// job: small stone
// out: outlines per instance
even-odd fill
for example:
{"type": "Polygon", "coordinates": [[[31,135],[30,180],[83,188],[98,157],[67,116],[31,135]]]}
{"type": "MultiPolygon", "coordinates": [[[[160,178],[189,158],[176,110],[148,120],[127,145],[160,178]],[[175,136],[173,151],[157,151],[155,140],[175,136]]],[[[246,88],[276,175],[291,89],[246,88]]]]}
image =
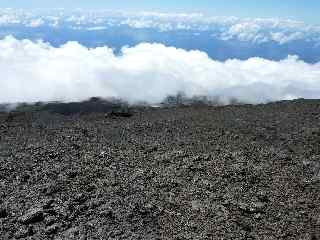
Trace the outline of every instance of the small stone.
{"type": "Polygon", "coordinates": [[[193,162],[197,162],[202,160],[202,157],[199,155],[193,157],[193,162]]]}
{"type": "Polygon", "coordinates": [[[7,210],[4,208],[0,207],[0,218],[6,218],[8,215],[7,210]]]}
{"type": "Polygon", "coordinates": [[[262,202],[255,202],[257,203],[253,203],[250,208],[250,212],[263,212],[264,207],[265,209],[266,204],[262,202]]]}
{"type": "Polygon", "coordinates": [[[299,199],[296,201],[300,204],[305,204],[306,203],[306,199],[302,198],[300,199],[299,199]]]}
{"type": "Polygon", "coordinates": [[[229,210],[225,207],[223,205],[219,205],[221,206],[218,206],[218,211],[216,211],[217,216],[225,218],[228,217],[229,213],[229,210]]]}
{"type": "Polygon", "coordinates": [[[101,153],[97,156],[100,158],[104,158],[108,156],[108,153],[105,151],[101,151],[103,152],[99,152],[101,153]]]}
{"type": "Polygon", "coordinates": [[[31,236],[34,234],[34,231],[32,226],[28,227],[29,228],[25,227],[21,227],[15,234],[15,238],[17,239],[26,238],[26,237],[31,236]]]}
{"type": "Polygon", "coordinates": [[[73,179],[73,178],[77,177],[78,173],[77,171],[73,170],[68,172],[67,171],[67,176],[69,179],[73,179]]]}
{"type": "Polygon", "coordinates": [[[74,201],[80,204],[84,203],[85,201],[86,203],[87,197],[85,194],[81,193],[76,195],[74,200],[76,200],[74,201]]]}
{"type": "Polygon", "coordinates": [[[193,201],[191,202],[192,210],[198,211],[201,210],[202,207],[200,202],[198,201],[193,201]]]}
{"type": "Polygon", "coordinates": [[[152,147],[147,147],[147,150],[146,148],[144,152],[145,154],[152,153],[158,151],[158,147],[156,146],[150,146],[152,147]]]}
{"type": "Polygon", "coordinates": [[[88,221],[86,224],[86,227],[92,228],[96,228],[94,227],[97,226],[98,222],[97,224],[97,220],[90,220],[92,221],[88,221]]]}
{"type": "Polygon", "coordinates": [[[54,224],[57,220],[58,219],[54,216],[49,216],[45,218],[45,222],[46,226],[50,226],[54,224]]]}
{"type": "Polygon", "coordinates": [[[244,203],[239,203],[238,205],[239,209],[244,210],[242,211],[247,211],[248,209],[248,205],[244,203]]]}
{"type": "Polygon", "coordinates": [[[89,192],[91,192],[95,190],[96,188],[97,187],[93,184],[92,184],[88,186],[87,187],[86,191],[89,192]]]}
{"type": "Polygon", "coordinates": [[[124,233],[123,230],[117,229],[119,230],[116,230],[109,232],[109,236],[113,238],[117,237],[123,234],[124,233]]]}
{"type": "Polygon", "coordinates": [[[245,203],[239,203],[238,205],[239,209],[245,212],[250,213],[258,213],[263,212],[264,208],[265,208],[266,204],[262,202],[257,202],[249,204],[245,203]]]}
{"type": "Polygon", "coordinates": [[[30,174],[26,173],[22,175],[20,179],[20,180],[22,183],[26,183],[31,177],[30,174]]]}
{"type": "Polygon", "coordinates": [[[20,229],[14,234],[16,239],[26,238],[28,235],[28,230],[26,229],[20,229]]]}
{"type": "Polygon", "coordinates": [[[53,152],[51,153],[49,153],[48,156],[50,159],[54,159],[57,158],[58,154],[53,152]]]}
{"type": "Polygon", "coordinates": [[[64,232],[63,236],[67,238],[65,239],[74,239],[78,237],[80,233],[80,228],[78,227],[74,227],[72,228],[71,228],[64,232]]]}
{"type": "Polygon", "coordinates": [[[52,208],[51,207],[54,202],[54,200],[52,199],[46,199],[43,204],[43,208],[46,209],[52,208]]]}
{"type": "Polygon", "coordinates": [[[45,193],[45,195],[50,196],[56,193],[60,190],[61,187],[56,183],[52,182],[54,183],[50,183],[44,186],[43,189],[43,193],[45,193]]]}
{"type": "Polygon", "coordinates": [[[268,202],[269,200],[267,192],[263,191],[260,191],[257,195],[258,199],[263,202],[268,202]]]}
{"type": "Polygon", "coordinates": [[[45,229],[45,233],[48,235],[54,234],[57,233],[58,229],[59,229],[59,225],[58,224],[54,224],[50,226],[45,229]]]}
{"type": "Polygon", "coordinates": [[[102,199],[95,199],[97,200],[92,200],[87,204],[88,208],[93,209],[94,209],[100,206],[106,202],[102,199]]]}
{"type": "Polygon", "coordinates": [[[29,211],[17,220],[23,224],[29,224],[39,222],[43,220],[44,220],[44,214],[42,209],[40,208],[32,208],[29,211]]]}
{"type": "Polygon", "coordinates": [[[108,210],[101,211],[99,215],[102,217],[107,218],[113,219],[114,218],[114,214],[112,210],[110,209],[106,209],[108,210]]]}

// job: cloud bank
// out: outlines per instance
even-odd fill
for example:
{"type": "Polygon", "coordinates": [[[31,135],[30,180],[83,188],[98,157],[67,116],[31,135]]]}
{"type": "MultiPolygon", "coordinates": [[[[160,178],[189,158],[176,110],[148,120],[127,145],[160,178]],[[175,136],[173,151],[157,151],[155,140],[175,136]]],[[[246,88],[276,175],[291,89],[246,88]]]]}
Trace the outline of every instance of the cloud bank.
{"type": "Polygon", "coordinates": [[[188,31],[211,32],[214,37],[221,40],[238,40],[258,44],[269,42],[274,42],[281,45],[291,42],[304,40],[316,43],[320,41],[320,27],[293,20],[269,19],[257,18],[253,19],[247,18],[228,17],[208,16],[200,13],[186,14],[147,12],[136,12],[136,13],[120,11],[94,10],[96,11],[82,10],[67,11],[62,9],[42,10],[28,10],[0,9],[0,26],[23,26],[33,28],[45,27],[79,29],[77,30],[85,29],[89,30],[125,26],[135,29],[155,29],[162,32],[171,31],[188,31]]]}
{"type": "Polygon", "coordinates": [[[90,49],[75,42],[70,42],[57,48],[40,41],[18,40],[12,37],[6,37],[0,41],[0,102],[20,102],[51,101],[55,100],[64,101],[74,101],[83,100],[93,96],[122,98],[130,102],[145,101],[152,103],[159,102],[169,95],[184,91],[189,97],[197,95],[220,96],[226,99],[233,97],[246,102],[257,103],[268,101],[299,98],[320,98],[320,63],[312,64],[305,63],[295,56],[291,56],[281,61],[274,61],[257,58],[251,58],[244,61],[235,59],[221,62],[210,59],[207,54],[199,51],[188,51],[158,44],[142,44],[129,48],[123,48],[120,54],[116,55],[111,48],[103,47],[90,49]]]}

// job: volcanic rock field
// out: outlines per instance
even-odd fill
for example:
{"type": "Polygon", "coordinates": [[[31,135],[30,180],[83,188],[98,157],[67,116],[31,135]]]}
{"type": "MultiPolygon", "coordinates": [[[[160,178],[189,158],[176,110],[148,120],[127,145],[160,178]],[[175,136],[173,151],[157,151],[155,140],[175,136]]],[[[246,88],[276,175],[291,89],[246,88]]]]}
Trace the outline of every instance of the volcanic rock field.
{"type": "Polygon", "coordinates": [[[180,239],[299,239],[320,240],[320,100],[305,100],[301,99],[258,105],[202,106],[191,106],[163,108],[131,108],[132,115],[108,114],[102,111],[83,113],[62,114],[50,111],[18,111],[0,113],[0,239],[52,239],[56,240],[73,239],[180,239]]]}

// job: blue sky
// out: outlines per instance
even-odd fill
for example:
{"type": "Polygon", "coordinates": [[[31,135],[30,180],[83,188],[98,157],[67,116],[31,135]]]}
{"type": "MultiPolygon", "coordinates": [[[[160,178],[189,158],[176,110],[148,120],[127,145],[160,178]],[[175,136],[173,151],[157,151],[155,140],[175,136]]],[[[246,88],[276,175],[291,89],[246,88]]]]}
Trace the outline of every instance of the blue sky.
{"type": "Polygon", "coordinates": [[[213,0],[185,0],[181,1],[163,0],[159,1],[141,0],[116,0],[118,1],[110,0],[109,1],[103,0],[80,0],[76,1],[72,0],[57,1],[49,0],[30,0],[26,1],[16,0],[0,0],[0,7],[21,8],[53,8],[62,7],[70,9],[77,8],[83,8],[98,9],[96,8],[131,10],[146,10],[161,11],[190,12],[199,11],[214,15],[234,16],[243,17],[264,17],[287,18],[304,21],[310,23],[316,24],[320,23],[320,18],[317,13],[320,11],[320,0],[266,0],[262,1],[252,0],[225,0],[221,1],[213,0]]]}

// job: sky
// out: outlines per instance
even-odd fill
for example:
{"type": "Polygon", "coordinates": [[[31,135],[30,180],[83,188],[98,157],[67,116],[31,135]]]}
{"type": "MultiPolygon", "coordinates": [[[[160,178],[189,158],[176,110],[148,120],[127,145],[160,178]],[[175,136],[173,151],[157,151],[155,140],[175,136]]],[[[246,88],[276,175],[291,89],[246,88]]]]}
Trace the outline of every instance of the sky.
{"type": "Polygon", "coordinates": [[[222,1],[212,0],[185,0],[181,1],[163,0],[159,1],[141,0],[125,0],[117,1],[111,0],[107,1],[103,0],[80,0],[76,1],[72,0],[57,1],[49,0],[45,1],[41,0],[30,0],[26,1],[16,0],[0,0],[0,8],[63,8],[72,9],[76,8],[105,9],[112,9],[148,11],[185,12],[203,12],[209,14],[223,16],[251,17],[273,18],[277,18],[298,20],[313,24],[320,24],[320,18],[317,13],[320,9],[320,0],[266,0],[262,1],[252,0],[226,0],[222,1]]]}
{"type": "Polygon", "coordinates": [[[208,0],[160,1],[134,0],[90,0],[41,1],[37,0],[0,0],[0,103],[34,102],[41,101],[81,101],[91,97],[118,98],[133,103],[145,102],[153,104],[160,102],[168,96],[183,92],[189,97],[205,96],[217,98],[224,104],[235,98],[242,102],[255,103],[302,98],[320,98],[320,17],[316,14],[320,9],[320,0],[270,0],[266,1],[248,0],[226,0],[222,1],[208,0]],[[185,15],[189,12],[205,14],[185,15]],[[111,10],[123,10],[119,12],[111,10]]]}

